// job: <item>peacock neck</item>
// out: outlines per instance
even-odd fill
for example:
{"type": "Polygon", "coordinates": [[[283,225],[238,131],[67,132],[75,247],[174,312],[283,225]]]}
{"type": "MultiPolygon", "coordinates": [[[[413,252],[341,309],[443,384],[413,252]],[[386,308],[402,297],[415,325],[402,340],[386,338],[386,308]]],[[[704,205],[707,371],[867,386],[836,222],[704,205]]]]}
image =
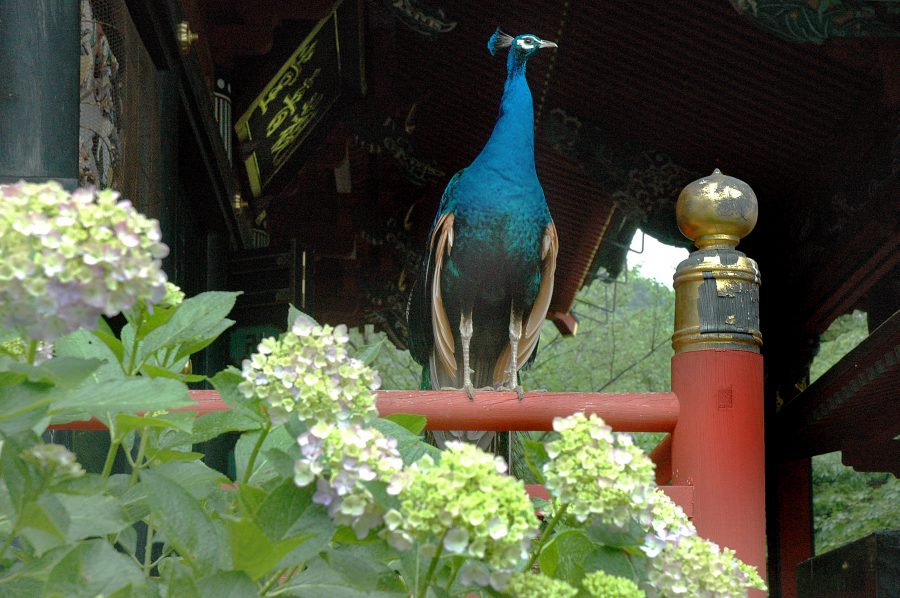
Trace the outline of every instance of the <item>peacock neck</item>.
{"type": "Polygon", "coordinates": [[[507,76],[501,101],[499,117],[488,141],[472,165],[473,168],[487,168],[499,171],[506,177],[514,181],[537,182],[534,159],[534,120],[533,101],[526,77],[526,63],[511,51],[508,59],[507,76]]]}

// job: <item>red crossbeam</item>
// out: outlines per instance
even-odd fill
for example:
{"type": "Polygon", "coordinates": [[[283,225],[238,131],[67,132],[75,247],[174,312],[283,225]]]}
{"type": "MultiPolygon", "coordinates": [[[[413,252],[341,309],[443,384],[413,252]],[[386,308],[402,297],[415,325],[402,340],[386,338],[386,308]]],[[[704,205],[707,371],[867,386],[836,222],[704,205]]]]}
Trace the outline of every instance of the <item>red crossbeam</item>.
{"type": "MultiPolygon", "coordinates": [[[[529,392],[521,402],[513,392],[479,391],[475,400],[469,400],[461,391],[379,391],[377,395],[377,407],[382,416],[398,413],[412,413],[426,416],[430,430],[548,431],[552,429],[553,418],[583,411],[588,414],[596,413],[616,431],[641,432],[669,432],[674,429],[679,413],[678,399],[674,393],[634,393],[630,394],[551,392],[537,391],[529,392]]],[[[199,415],[228,409],[217,391],[209,390],[195,390],[190,393],[196,404],[182,409],[196,411],[199,415]]],[[[52,429],[81,430],[103,430],[105,426],[96,420],[53,425],[52,429]]]]}

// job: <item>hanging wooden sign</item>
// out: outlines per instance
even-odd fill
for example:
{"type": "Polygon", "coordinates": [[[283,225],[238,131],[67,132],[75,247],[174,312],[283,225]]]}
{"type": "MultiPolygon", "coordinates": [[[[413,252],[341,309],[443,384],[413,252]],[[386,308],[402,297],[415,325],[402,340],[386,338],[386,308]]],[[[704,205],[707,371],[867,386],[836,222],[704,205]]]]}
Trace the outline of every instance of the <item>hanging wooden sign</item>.
{"type": "Polygon", "coordinates": [[[235,125],[237,135],[243,146],[253,148],[244,160],[252,194],[257,197],[293,155],[298,152],[310,134],[341,95],[341,52],[337,5],[334,10],[317,24],[248,108],[235,125]]]}

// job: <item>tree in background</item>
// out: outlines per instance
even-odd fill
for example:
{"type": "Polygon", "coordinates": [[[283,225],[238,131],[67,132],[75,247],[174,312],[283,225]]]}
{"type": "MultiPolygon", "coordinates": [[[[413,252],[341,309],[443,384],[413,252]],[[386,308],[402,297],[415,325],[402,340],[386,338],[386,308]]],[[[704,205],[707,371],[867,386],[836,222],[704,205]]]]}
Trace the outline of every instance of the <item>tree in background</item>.
{"type": "MultiPolygon", "coordinates": [[[[875,531],[900,528],[900,481],[891,474],[858,472],[842,464],[840,451],[814,457],[812,474],[813,492],[815,552],[819,554],[863,537],[875,531]]],[[[819,352],[812,364],[810,377],[813,382],[867,337],[866,313],[856,311],[836,319],[820,339],[821,343],[819,352]]]]}

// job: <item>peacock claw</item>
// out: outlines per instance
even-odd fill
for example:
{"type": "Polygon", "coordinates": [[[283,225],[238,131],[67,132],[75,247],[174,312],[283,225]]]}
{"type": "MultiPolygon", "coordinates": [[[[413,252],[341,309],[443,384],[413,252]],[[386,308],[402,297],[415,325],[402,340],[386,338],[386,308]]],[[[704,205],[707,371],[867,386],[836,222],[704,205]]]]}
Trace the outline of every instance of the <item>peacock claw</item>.
{"type": "Polygon", "coordinates": [[[517,396],[520,401],[525,398],[525,393],[523,387],[520,385],[516,385],[515,387],[511,387],[501,383],[492,388],[496,391],[515,392],[517,396]]]}
{"type": "Polygon", "coordinates": [[[471,383],[468,383],[464,384],[463,389],[470,400],[474,400],[475,396],[475,390],[471,383]]]}

